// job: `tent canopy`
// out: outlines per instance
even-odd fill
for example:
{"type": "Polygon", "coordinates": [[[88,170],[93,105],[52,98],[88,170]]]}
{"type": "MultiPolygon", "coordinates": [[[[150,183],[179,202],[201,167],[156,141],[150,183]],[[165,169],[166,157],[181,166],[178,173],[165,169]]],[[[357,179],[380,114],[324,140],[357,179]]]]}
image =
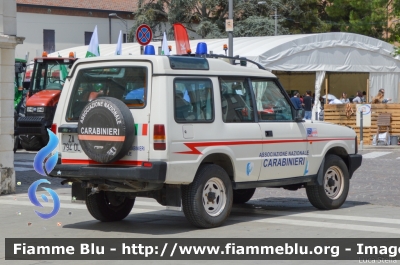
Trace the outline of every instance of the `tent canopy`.
{"type": "MultiPolygon", "coordinates": [[[[400,92],[400,60],[392,55],[394,47],[390,44],[380,40],[358,34],[348,33],[321,33],[319,34],[305,34],[257,37],[248,37],[234,38],[234,47],[233,54],[256,61],[271,71],[281,71],[290,73],[297,72],[306,72],[315,73],[315,94],[319,97],[322,84],[327,72],[342,73],[369,73],[369,83],[367,91],[369,98],[377,93],[380,88],[386,88],[386,95],[394,100],[391,102],[399,102],[400,92]]],[[[190,41],[192,52],[195,53],[196,47],[199,42],[207,42],[208,52],[212,51],[215,54],[224,54],[223,45],[228,43],[228,39],[203,39],[190,41]]],[[[79,46],[50,54],[49,56],[62,56],[68,57],[69,52],[73,51],[79,59],[85,57],[88,46],[79,46]]],[[[122,55],[140,55],[140,45],[136,43],[123,43],[122,48],[122,55]]],[[[117,44],[100,44],[100,56],[107,56],[114,55],[117,44]]],[[[176,50],[175,41],[168,41],[168,45],[172,46],[172,55],[176,50]]],[[[152,42],[156,49],[161,46],[161,42],[152,42]]],[[[350,84],[341,84],[341,88],[350,84]]],[[[319,103],[315,107],[319,112],[319,103]]],[[[247,67],[255,67],[252,63],[247,67]]],[[[367,80],[363,81],[367,84],[367,80]]]]}
{"type": "MultiPolygon", "coordinates": [[[[392,56],[393,48],[391,44],[372,38],[358,34],[346,33],[322,33],[320,34],[307,34],[255,37],[248,37],[234,38],[234,55],[239,55],[254,60],[258,62],[269,70],[290,71],[307,71],[360,72],[400,72],[400,60],[392,56]]],[[[208,51],[212,51],[215,54],[224,54],[223,45],[228,43],[228,39],[202,39],[200,40],[191,40],[190,43],[193,54],[195,52],[197,43],[204,42],[208,44],[208,51]]],[[[51,54],[48,56],[68,56],[70,51],[76,52],[76,56],[80,58],[86,56],[87,46],[79,46],[70,49],[62,50],[51,54]]],[[[137,43],[124,43],[122,46],[122,55],[140,55],[140,45],[137,43]]],[[[114,55],[116,44],[100,44],[100,52],[101,56],[105,56],[114,55]]],[[[168,44],[172,46],[172,55],[176,50],[175,41],[168,41],[168,44]]],[[[149,45],[154,45],[157,52],[157,47],[161,47],[161,42],[153,42],[149,45]]]]}

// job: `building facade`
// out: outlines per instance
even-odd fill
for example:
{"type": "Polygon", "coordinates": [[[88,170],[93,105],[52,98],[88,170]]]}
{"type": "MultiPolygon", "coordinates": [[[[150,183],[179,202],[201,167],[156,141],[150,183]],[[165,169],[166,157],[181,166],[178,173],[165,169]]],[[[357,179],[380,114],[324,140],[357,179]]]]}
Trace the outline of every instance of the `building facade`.
{"type": "Polygon", "coordinates": [[[94,1],[56,0],[16,0],[17,6],[17,31],[21,36],[25,36],[25,40],[23,45],[19,45],[16,49],[16,57],[24,58],[28,55],[30,60],[41,55],[43,51],[50,53],[55,51],[88,44],[94,29],[97,25],[99,43],[116,43],[120,30],[121,30],[126,40],[127,32],[132,28],[134,15],[132,14],[137,8],[137,1],[121,0],[100,0],[94,1]]]}

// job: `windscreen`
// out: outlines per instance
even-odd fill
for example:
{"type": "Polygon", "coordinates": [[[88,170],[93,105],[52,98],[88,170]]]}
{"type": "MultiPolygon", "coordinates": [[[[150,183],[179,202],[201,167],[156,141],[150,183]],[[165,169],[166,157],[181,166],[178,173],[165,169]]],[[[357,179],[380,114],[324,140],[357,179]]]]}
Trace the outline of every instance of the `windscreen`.
{"type": "Polygon", "coordinates": [[[68,75],[70,69],[70,65],[73,65],[71,61],[66,62],[63,60],[41,60],[40,62],[39,59],[36,63],[33,75],[32,84],[31,88],[33,93],[46,89],[51,90],[62,90],[65,80],[68,75]]]}

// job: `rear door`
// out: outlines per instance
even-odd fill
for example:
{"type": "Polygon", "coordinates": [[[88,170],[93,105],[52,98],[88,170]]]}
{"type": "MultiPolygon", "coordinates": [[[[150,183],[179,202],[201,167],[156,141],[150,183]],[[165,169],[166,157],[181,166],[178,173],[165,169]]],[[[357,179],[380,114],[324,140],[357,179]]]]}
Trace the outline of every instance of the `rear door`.
{"type": "Polygon", "coordinates": [[[149,139],[149,124],[151,89],[152,84],[151,79],[152,68],[150,62],[138,62],[131,63],[118,62],[106,63],[90,64],[90,67],[78,63],[77,68],[70,81],[66,83],[66,86],[72,86],[67,93],[62,93],[60,101],[66,104],[60,104],[64,109],[57,109],[58,135],[61,142],[60,151],[63,164],[99,164],[93,161],[85,154],[80,145],[77,134],[77,123],[79,116],[86,105],[93,100],[100,97],[113,97],[118,99],[125,103],[129,108],[134,118],[135,133],[134,142],[126,156],[112,164],[133,165],[141,165],[142,161],[148,161],[149,139]]]}
{"type": "Polygon", "coordinates": [[[307,139],[307,135],[303,122],[294,122],[294,110],[288,97],[284,94],[285,92],[280,87],[276,79],[262,79],[252,78],[251,83],[255,96],[257,113],[262,135],[262,152],[259,154],[262,161],[261,171],[259,181],[303,176],[308,174],[308,161],[309,153],[307,139]]]}

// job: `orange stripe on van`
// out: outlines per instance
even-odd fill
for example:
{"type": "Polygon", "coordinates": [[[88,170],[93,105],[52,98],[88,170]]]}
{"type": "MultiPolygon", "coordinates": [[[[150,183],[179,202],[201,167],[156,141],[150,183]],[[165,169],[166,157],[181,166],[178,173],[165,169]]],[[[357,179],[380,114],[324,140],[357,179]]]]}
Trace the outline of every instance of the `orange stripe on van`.
{"type": "Polygon", "coordinates": [[[125,136],[114,136],[96,135],[78,135],[78,139],[81,140],[104,141],[122,142],[125,140],[125,136]]]}

